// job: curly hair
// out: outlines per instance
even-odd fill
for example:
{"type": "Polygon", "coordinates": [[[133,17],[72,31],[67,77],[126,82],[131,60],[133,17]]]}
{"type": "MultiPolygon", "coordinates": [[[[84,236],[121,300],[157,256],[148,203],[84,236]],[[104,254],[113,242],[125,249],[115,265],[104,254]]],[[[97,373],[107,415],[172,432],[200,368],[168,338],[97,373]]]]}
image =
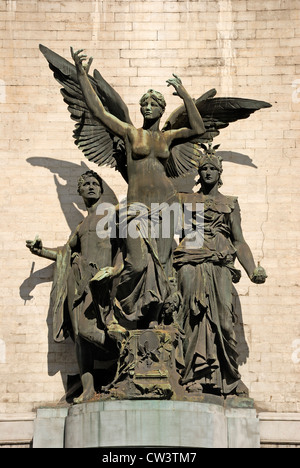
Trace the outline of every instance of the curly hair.
{"type": "Polygon", "coordinates": [[[92,170],[88,170],[79,177],[78,182],[77,190],[80,195],[80,190],[83,183],[87,177],[92,177],[96,179],[99,183],[101,189],[101,193],[103,193],[103,186],[102,179],[97,173],[92,170]]]}

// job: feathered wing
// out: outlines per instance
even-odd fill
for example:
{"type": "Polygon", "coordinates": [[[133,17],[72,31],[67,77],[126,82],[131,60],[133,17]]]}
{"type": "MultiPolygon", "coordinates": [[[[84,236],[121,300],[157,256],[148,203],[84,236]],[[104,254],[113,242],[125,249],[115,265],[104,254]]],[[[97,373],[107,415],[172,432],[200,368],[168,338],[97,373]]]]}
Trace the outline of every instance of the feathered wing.
{"type": "MultiPolygon", "coordinates": [[[[199,146],[202,143],[211,142],[220,132],[220,130],[226,127],[231,123],[241,119],[246,119],[253,113],[259,109],[271,107],[268,102],[243,98],[225,97],[215,98],[216,90],[212,89],[196,100],[195,103],[198,110],[202,117],[206,129],[205,133],[188,142],[178,142],[172,149],[171,155],[166,166],[166,170],[169,177],[177,177],[185,174],[195,169],[199,158],[199,146]]],[[[163,130],[176,129],[184,127],[189,127],[188,117],[184,105],[182,105],[171,114],[165,124],[163,130]]]]}
{"type": "MultiPolygon", "coordinates": [[[[93,117],[87,106],[77,78],[76,67],[65,59],[41,44],[40,49],[47,60],[56,80],[62,85],[61,91],[64,101],[68,106],[71,118],[76,122],[73,134],[76,144],[88,159],[100,166],[106,165],[114,168],[120,172],[127,181],[126,155],[124,142],[110,133],[104,125],[93,117]]],[[[117,92],[108,84],[97,70],[94,70],[94,76],[89,76],[90,81],[94,89],[104,106],[109,112],[117,117],[124,122],[131,123],[127,106],[117,92]]]]}

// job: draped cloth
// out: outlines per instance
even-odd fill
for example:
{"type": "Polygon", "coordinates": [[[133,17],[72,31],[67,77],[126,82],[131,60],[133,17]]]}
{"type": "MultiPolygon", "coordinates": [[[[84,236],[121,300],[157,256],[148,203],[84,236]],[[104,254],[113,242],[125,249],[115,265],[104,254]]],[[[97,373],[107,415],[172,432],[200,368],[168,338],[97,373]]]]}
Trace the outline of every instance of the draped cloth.
{"type": "Polygon", "coordinates": [[[50,310],[52,311],[53,323],[53,335],[54,341],[59,342],[70,336],[74,339],[74,333],[78,334],[78,325],[82,314],[86,314],[89,319],[91,325],[103,329],[111,309],[111,300],[108,285],[96,285],[92,290],[90,282],[99,271],[101,266],[93,262],[89,262],[80,252],[72,252],[70,245],[73,239],[77,235],[82,223],[80,223],[66,244],[62,247],[57,247],[57,255],[54,268],[53,282],[50,297],[50,310]]]}
{"type": "Polygon", "coordinates": [[[58,248],[56,261],[54,265],[54,271],[53,282],[50,297],[50,309],[52,310],[53,318],[53,339],[57,342],[61,342],[70,335],[72,335],[70,321],[67,308],[68,282],[68,278],[71,267],[71,249],[68,243],[64,246],[58,248]]]}
{"type": "MultiPolygon", "coordinates": [[[[124,261],[124,269],[121,275],[117,290],[115,302],[116,308],[116,315],[123,326],[130,328],[136,328],[140,320],[147,317],[153,308],[160,310],[170,294],[170,287],[168,278],[167,267],[161,263],[161,258],[160,253],[163,248],[163,257],[170,249],[170,256],[169,261],[171,261],[171,250],[173,235],[167,239],[163,239],[158,233],[161,232],[162,213],[154,211],[142,204],[134,203],[127,206],[126,213],[127,230],[128,228],[127,236],[131,236],[133,232],[137,233],[135,239],[127,239],[128,245],[130,240],[130,245],[127,249],[124,261]]],[[[163,206],[167,209],[172,200],[167,200],[169,201],[163,206]]]]}
{"type": "Polygon", "coordinates": [[[240,379],[237,362],[236,342],[234,330],[234,314],[232,296],[232,282],[238,282],[241,273],[233,267],[236,256],[236,251],[231,240],[231,231],[233,222],[239,222],[240,212],[237,199],[219,194],[217,199],[207,202],[200,194],[193,194],[197,202],[204,202],[204,239],[202,247],[195,249],[187,248],[186,238],[182,241],[174,252],[174,266],[178,272],[178,282],[183,301],[183,306],[178,320],[185,332],[184,350],[185,362],[185,369],[182,376],[182,383],[189,385],[193,382],[199,383],[203,386],[208,385],[226,395],[235,389],[240,379]]]}

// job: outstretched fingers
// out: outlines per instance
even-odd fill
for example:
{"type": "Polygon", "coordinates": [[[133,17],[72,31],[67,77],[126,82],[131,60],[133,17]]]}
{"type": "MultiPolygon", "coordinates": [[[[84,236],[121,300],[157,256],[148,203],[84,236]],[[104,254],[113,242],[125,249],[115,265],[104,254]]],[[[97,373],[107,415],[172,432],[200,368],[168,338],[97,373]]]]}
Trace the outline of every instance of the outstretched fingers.
{"type": "Polygon", "coordinates": [[[80,49],[75,52],[74,51],[73,47],[71,45],[70,49],[72,58],[75,60],[76,57],[78,57],[78,55],[84,51],[84,49],[80,49]]]}
{"type": "Polygon", "coordinates": [[[85,54],[83,54],[84,50],[85,49],[80,49],[75,52],[74,51],[73,47],[72,46],[70,47],[71,55],[76,65],[81,65],[85,70],[88,73],[89,70],[93,60],[93,57],[90,57],[87,64],[85,65],[82,63],[89,57],[85,54]]]}
{"type": "Polygon", "coordinates": [[[182,82],[181,78],[177,75],[173,73],[173,75],[178,83],[181,84],[182,84],[182,82]]]}
{"type": "Polygon", "coordinates": [[[175,89],[175,93],[174,91],[173,95],[178,95],[178,89],[182,84],[182,82],[179,76],[173,73],[173,77],[175,78],[171,78],[166,81],[167,82],[167,86],[173,86],[175,89]]]}

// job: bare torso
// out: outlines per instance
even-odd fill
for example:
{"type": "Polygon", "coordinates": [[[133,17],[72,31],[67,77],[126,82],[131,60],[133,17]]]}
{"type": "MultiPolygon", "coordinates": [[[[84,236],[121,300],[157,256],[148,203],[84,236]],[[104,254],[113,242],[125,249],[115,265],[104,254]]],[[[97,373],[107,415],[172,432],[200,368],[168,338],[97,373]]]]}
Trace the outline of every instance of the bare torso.
{"type": "Polygon", "coordinates": [[[99,269],[108,266],[112,265],[113,254],[110,235],[104,238],[100,238],[97,233],[97,225],[103,216],[101,215],[91,214],[85,218],[79,227],[76,238],[74,239],[72,247],[80,251],[81,255],[89,262],[96,264],[99,269]]]}
{"type": "Polygon", "coordinates": [[[163,132],[159,131],[150,131],[142,129],[134,129],[130,137],[130,147],[127,151],[128,176],[129,180],[128,189],[128,203],[137,202],[142,203],[151,208],[151,203],[159,203],[166,202],[172,198],[175,192],[174,186],[171,181],[167,176],[165,170],[165,166],[170,155],[169,145],[163,132]]]}

